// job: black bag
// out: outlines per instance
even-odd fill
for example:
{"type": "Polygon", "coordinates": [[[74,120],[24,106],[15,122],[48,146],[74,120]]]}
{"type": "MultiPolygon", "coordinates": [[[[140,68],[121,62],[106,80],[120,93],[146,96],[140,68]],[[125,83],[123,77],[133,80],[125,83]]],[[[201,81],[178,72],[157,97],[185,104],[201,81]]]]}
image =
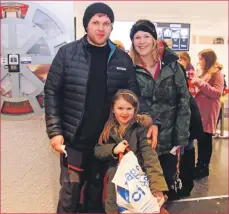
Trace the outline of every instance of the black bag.
{"type": "Polygon", "coordinates": [[[201,117],[198,106],[195,99],[190,94],[190,108],[191,112],[190,125],[189,130],[190,134],[189,139],[192,140],[196,139],[199,140],[202,135],[203,135],[204,131],[203,129],[201,117]]]}
{"type": "Polygon", "coordinates": [[[177,153],[178,159],[176,169],[177,167],[176,175],[175,173],[174,183],[171,187],[172,190],[177,194],[182,188],[182,182],[180,178],[179,179],[180,169],[179,171],[180,166],[180,162],[181,148],[178,148],[177,153]]]}

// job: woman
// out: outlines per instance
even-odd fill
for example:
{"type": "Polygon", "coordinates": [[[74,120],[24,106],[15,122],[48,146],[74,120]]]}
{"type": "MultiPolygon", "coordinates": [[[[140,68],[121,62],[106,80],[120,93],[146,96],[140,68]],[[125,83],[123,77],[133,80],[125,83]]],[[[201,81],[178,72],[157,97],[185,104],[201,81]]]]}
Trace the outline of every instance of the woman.
{"type": "Polygon", "coordinates": [[[185,77],[177,61],[178,59],[177,55],[162,42],[157,41],[157,34],[154,24],[147,20],[138,20],[133,26],[130,33],[130,38],[132,42],[132,48],[130,52],[133,61],[136,66],[136,72],[137,80],[140,86],[141,94],[147,102],[150,108],[149,114],[152,116],[156,116],[160,119],[162,124],[159,131],[158,140],[158,145],[152,143],[152,148],[156,149],[160,162],[169,190],[168,194],[169,200],[176,199],[176,194],[174,186],[174,179],[176,172],[177,156],[170,153],[173,148],[176,152],[177,147],[174,146],[185,146],[188,144],[190,112],[189,101],[190,97],[186,83],[185,77]]]}
{"type": "Polygon", "coordinates": [[[195,72],[194,68],[191,63],[191,59],[190,55],[186,52],[183,52],[179,54],[179,60],[178,60],[181,65],[183,65],[184,69],[185,67],[186,73],[187,78],[191,79],[194,78],[195,74],[195,72]]]}
{"type": "Polygon", "coordinates": [[[198,143],[198,161],[195,170],[195,178],[199,179],[205,177],[209,175],[209,166],[212,153],[212,135],[215,133],[217,121],[220,109],[220,98],[223,92],[224,82],[222,72],[221,74],[222,66],[217,61],[217,57],[214,51],[210,49],[206,49],[199,53],[199,62],[202,72],[201,76],[193,78],[191,82],[195,85],[197,90],[196,94],[195,99],[199,107],[200,112],[203,126],[204,130],[204,133],[198,143]]]}

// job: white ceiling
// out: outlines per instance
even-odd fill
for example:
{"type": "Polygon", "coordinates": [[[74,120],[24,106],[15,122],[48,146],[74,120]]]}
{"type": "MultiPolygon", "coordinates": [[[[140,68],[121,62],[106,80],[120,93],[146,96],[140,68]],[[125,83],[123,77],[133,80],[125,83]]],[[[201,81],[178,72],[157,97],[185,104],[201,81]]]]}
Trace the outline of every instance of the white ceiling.
{"type": "Polygon", "coordinates": [[[115,12],[119,14],[120,12],[124,14],[127,13],[137,13],[138,15],[155,17],[157,19],[186,19],[199,20],[208,22],[213,21],[228,21],[228,1],[165,1],[158,2],[156,1],[132,1],[134,2],[128,1],[114,2],[106,1],[111,5],[115,12]]]}
{"type": "MultiPolygon", "coordinates": [[[[159,1],[103,1],[111,6],[115,14],[116,20],[126,20],[133,21],[133,18],[143,18],[141,17],[149,18],[154,21],[166,21],[189,22],[195,23],[200,26],[204,27],[208,27],[214,23],[227,24],[228,22],[228,1],[159,1]]],[[[76,1],[75,3],[77,8],[84,11],[85,9],[92,1],[76,1]]]]}
{"type": "MultiPolygon", "coordinates": [[[[163,22],[186,23],[191,23],[191,29],[193,34],[203,35],[228,36],[228,1],[124,1],[118,0],[120,1],[101,1],[110,5],[114,12],[116,21],[130,21],[132,22],[142,18],[149,19],[154,22],[163,22]]],[[[82,26],[82,18],[86,7],[96,1],[75,1],[75,15],[77,18],[77,36],[80,37],[84,34],[84,30],[82,26]]]]}

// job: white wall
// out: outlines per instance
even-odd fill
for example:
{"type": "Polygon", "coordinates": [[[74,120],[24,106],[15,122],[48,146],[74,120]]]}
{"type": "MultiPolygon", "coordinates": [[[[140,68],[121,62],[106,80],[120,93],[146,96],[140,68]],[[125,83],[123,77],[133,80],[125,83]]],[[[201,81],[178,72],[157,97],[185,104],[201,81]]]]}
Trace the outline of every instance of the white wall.
{"type": "Polygon", "coordinates": [[[1,213],[51,213],[55,212],[58,197],[59,185],[59,156],[53,152],[49,145],[49,141],[46,135],[44,119],[42,118],[37,118],[37,119],[22,121],[1,121],[1,189],[2,193],[1,204],[1,213]]]}

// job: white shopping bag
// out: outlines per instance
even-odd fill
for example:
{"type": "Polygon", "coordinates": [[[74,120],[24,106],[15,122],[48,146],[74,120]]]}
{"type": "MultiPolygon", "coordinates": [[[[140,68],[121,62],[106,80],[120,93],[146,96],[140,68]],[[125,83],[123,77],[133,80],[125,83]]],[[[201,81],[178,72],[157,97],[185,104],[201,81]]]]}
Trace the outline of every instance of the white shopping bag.
{"type": "Polygon", "coordinates": [[[112,181],[116,187],[116,194],[117,204],[121,213],[160,213],[160,207],[157,201],[157,198],[153,196],[151,192],[149,187],[149,183],[146,174],[142,170],[134,153],[130,151],[125,155],[123,157],[120,162],[116,173],[112,181]]]}

